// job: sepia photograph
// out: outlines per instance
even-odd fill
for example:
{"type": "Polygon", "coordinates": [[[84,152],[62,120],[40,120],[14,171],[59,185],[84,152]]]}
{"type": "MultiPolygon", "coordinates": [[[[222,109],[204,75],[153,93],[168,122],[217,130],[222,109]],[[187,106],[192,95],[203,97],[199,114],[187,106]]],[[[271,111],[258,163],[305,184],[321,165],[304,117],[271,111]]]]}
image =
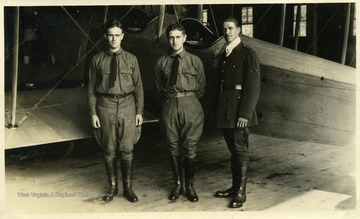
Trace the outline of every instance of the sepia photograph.
{"type": "Polygon", "coordinates": [[[357,128],[357,14],[356,1],[275,2],[265,1],[157,1],[151,2],[139,1],[36,1],[5,1],[2,8],[3,34],[3,70],[1,99],[3,103],[2,154],[0,213],[1,218],[230,218],[359,218],[359,154],[357,128]]]}

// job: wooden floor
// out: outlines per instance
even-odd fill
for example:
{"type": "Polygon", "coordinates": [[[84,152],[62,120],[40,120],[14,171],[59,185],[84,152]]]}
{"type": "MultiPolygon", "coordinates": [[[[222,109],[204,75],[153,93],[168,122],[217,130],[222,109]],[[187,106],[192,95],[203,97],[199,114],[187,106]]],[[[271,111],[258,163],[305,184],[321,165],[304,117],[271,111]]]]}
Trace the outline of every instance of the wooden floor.
{"type": "Polygon", "coordinates": [[[229,163],[229,155],[219,130],[213,129],[205,131],[199,145],[194,186],[199,196],[199,202],[191,203],[183,196],[176,202],[170,202],[167,197],[172,187],[172,177],[167,159],[166,146],[155,124],[144,125],[142,136],[135,149],[135,171],[134,190],[139,198],[139,203],[130,203],[120,194],[110,203],[105,204],[101,199],[101,193],[106,192],[107,184],[100,151],[92,139],[78,142],[72,154],[67,159],[51,156],[42,150],[35,150],[36,147],[7,150],[5,156],[6,215],[12,218],[16,216],[33,216],[37,218],[61,217],[65,214],[79,218],[108,218],[107,212],[112,216],[126,216],[124,218],[164,218],[175,217],[202,218],[239,218],[247,215],[253,218],[264,216],[273,216],[277,218],[289,218],[289,210],[292,218],[314,217],[318,218],[341,217],[354,218],[356,205],[355,147],[344,147],[288,140],[253,134],[250,139],[251,165],[248,187],[248,200],[241,209],[231,209],[227,207],[229,199],[219,199],[212,196],[217,189],[227,188],[231,182],[229,163]]]}

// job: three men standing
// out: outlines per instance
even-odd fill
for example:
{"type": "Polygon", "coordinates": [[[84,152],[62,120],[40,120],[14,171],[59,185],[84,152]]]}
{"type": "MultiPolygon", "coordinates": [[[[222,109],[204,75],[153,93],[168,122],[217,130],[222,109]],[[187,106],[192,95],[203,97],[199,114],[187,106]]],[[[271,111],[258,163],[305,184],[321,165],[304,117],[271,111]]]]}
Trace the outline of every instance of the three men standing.
{"type": "Polygon", "coordinates": [[[223,23],[223,31],[224,37],[227,43],[226,49],[221,57],[219,69],[219,91],[217,117],[217,127],[222,129],[223,135],[231,155],[232,187],[224,191],[217,191],[214,196],[220,198],[231,197],[232,199],[229,205],[230,208],[240,208],[246,200],[246,187],[248,175],[249,165],[248,144],[249,146],[249,132],[248,127],[257,125],[257,117],[255,109],[259,97],[260,89],[260,67],[258,58],[254,50],[245,45],[241,40],[239,36],[241,30],[238,21],[234,18],[228,18],[223,23]]]}
{"type": "MultiPolygon", "coordinates": [[[[124,35],[120,21],[110,20],[105,25],[105,38],[109,45],[108,51],[101,52],[93,57],[89,72],[90,78],[88,91],[89,99],[89,106],[96,139],[102,147],[104,154],[104,161],[110,187],[103,201],[111,201],[118,192],[117,181],[117,155],[120,156],[123,181],[124,196],[131,202],[139,201],[132,188],[133,158],[133,147],[136,142],[136,126],[140,126],[143,121],[142,115],[144,105],[142,84],[137,57],[121,49],[121,41],[124,35]]],[[[184,191],[190,202],[197,202],[199,199],[193,186],[194,179],[197,144],[202,134],[204,122],[204,114],[199,99],[205,94],[205,76],[203,64],[200,58],[184,50],[184,43],[187,37],[183,26],[177,23],[168,26],[166,33],[170,49],[169,53],[158,58],[155,64],[155,82],[157,89],[162,96],[160,119],[160,126],[165,135],[169,152],[169,159],[175,185],[168,198],[175,202],[184,191]],[[185,191],[183,180],[183,166],[185,171],[185,191]]],[[[231,155],[232,187],[224,191],[217,191],[214,197],[232,197],[229,207],[234,208],[240,208],[246,200],[246,187],[248,175],[249,161],[248,149],[249,141],[249,127],[257,124],[257,118],[255,110],[260,91],[260,65],[256,53],[242,42],[239,36],[241,30],[238,21],[232,17],[223,22],[223,34],[227,43],[226,50],[221,57],[219,69],[219,89],[217,117],[217,127],[222,129],[223,135],[231,155]]]]}
{"type": "Polygon", "coordinates": [[[169,152],[170,165],[174,176],[175,184],[174,188],[169,196],[169,200],[177,200],[184,191],[183,185],[182,166],[182,156],[185,156],[185,192],[188,199],[192,202],[197,202],[199,198],[193,187],[195,161],[197,148],[197,144],[202,134],[204,119],[204,115],[202,107],[199,100],[204,94],[205,90],[205,77],[203,64],[199,57],[187,52],[184,48],[184,43],[187,37],[183,26],[179,24],[172,24],[167,27],[166,31],[167,37],[170,47],[170,53],[159,57],[155,65],[155,81],[157,89],[162,96],[160,120],[160,125],[165,134],[169,152]]]}
{"type": "Polygon", "coordinates": [[[142,82],[138,62],[136,57],[122,49],[121,44],[124,35],[121,23],[114,19],[106,22],[104,28],[104,36],[108,44],[108,49],[95,55],[92,60],[89,72],[88,99],[92,125],[94,129],[94,134],[103,151],[104,161],[106,171],[109,183],[109,190],[103,198],[104,201],[111,201],[118,192],[117,177],[117,158],[120,157],[123,186],[123,193],[129,202],[137,202],[138,198],[132,188],[133,166],[133,151],[134,145],[138,139],[136,135],[136,126],[140,127],[143,121],[143,111],[144,103],[142,82]]]}

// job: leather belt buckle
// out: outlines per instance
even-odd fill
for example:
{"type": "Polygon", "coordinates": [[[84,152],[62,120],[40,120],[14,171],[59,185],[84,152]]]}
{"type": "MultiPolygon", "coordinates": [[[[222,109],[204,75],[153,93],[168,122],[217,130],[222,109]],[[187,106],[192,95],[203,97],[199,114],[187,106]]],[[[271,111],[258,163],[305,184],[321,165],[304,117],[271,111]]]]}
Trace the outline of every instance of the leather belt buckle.
{"type": "Polygon", "coordinates": [[[99,94],[102,96],[114,99],[119,99],[124,98],[132,94],[133,93],[128,93],[124,94],[99,94]]]}
{"type": "Polygon", "coordinates": [[[234,89],[237,90],[242,90],[242,86],[240,85],[235,85],[234,89]]]}
{"type": "Polygon", "coordinates": [[[178,92],[174,93],[169,93],[165,94],[166,97],[179,98],[183,97],[187,97],[194,96],[195,94],[195,92],[178,92]]]}
{"type": "Polygon", "coordinates": [[[227,85],[221,84],[221,92],[223,92],[225,90],[242,90],[242,86],[240,85],[227,85]]]}

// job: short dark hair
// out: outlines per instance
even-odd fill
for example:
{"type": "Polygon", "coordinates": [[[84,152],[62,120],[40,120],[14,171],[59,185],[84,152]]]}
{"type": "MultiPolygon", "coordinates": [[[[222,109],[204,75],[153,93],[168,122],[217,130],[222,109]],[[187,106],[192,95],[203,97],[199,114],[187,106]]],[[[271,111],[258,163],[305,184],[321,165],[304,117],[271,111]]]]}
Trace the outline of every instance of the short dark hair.
{"type": "Polygon", "coordinates": [[[184,26],[179,23],[176,23],[169,25],[166,30],[166,34],[168,38],[169,36],[169,32],[174,30],[178,30],[182,32],[184,36],[185,34],[186,36],[186,32],[184,26]]]}
{"type": "Polygon", "coordinates": [[[108,19],[104,25],[104,33],[106,34],[108,29],[115,27],[119,27],[122,31],[123,30],[122,27],[122,25],[120,21],[116,19],[110,19],[109,21],[108,19]]]}
{"type": "Polygon", "coordinates": [[[233,17],[227,17],[229,18],[225,19],[223,23],[228,22],[233,22],[234,23],[236,27],[240,27],[240,25],[237,19],[233,17]]]}

